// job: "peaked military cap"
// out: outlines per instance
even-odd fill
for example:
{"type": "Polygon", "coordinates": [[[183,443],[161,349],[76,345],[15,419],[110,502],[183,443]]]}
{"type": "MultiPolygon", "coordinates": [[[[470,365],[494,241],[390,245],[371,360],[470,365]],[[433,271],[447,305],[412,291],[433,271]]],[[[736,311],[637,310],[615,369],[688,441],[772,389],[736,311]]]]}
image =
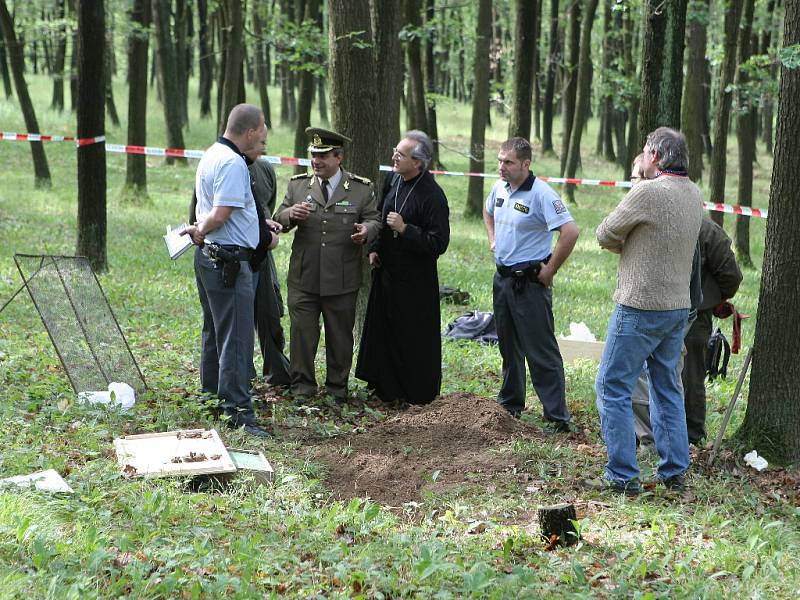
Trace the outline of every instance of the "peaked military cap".
{"type": "Polygon", "coordinates": [[[308,152],[313,153],[325,153],[335,149],[342,148],[345,142],[351,142],[352,140],[338,133],[332,131],[314,127],[306,127],[305,132],[309,138],[309,143],[308,152]]]}

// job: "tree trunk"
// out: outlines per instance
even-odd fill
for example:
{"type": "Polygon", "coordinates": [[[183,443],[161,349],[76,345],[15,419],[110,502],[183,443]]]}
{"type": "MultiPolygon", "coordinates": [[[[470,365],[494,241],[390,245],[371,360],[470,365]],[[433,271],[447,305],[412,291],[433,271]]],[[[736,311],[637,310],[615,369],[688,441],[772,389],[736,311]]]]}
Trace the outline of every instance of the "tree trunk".
{"type": "Polygon", "coordinates": [[[554,150],[552,134],[556,74],[559,62],[558,49],[558,42],[559,0],[550,0],[550,15],[549,48],[547,63],[547,74],[543,104],[542,127],[542,154],[552,154],[554,150]]]}
{"type": "Polygon", "coordinates": [[[638,127],[639,131],[638,147],[643,147],[647,135],[658,127],[665,126],[680,130],[680,110],[681,104],[683,57],[687,0],[674,0],[670,2],[659,0],[646,0],[643,9],[641,90],[638,127]]]}
{"type": "MultiPolygon", "coordinates": [[[[312,101],[316,90],[314,73],[308,69],[299,72],[300,83],[298,92],[297,119],[295,127],[294,146],[294,156],[299,157],[304,156],[307,152],[308,143],[305,129],[311,125],[311,113],[312,101]]],[[[305,15],[299,17],[299,21],[308,20],[317,23],[317,15],[321,9],[320,0],[307,0],[305,8],[305,15]]],[[[307,167],[298,165],[295,168],[295,173],[303,173],[307,171],[307,167]]],[[[312,61],[315,57],[304,57],[304,61],[312,61]]]]}
{"type": "Polygon", "coordinates": [[[201,117],[211,117],[211,91],[213,83],[213,60],[210,45],[211,38],[208,23],[208,13],[207,0],[197,0],[197,6],[199,27],[198,36],[199,58],[198,57],[199,71],[199,77],[198,94],[200,98],[200,113],[201,117]]]}
{"type": "Polygon", "coordinates": [[[533,36],[535,41],[534,44],[534,52],[532,58],[534,76],[533,83],[533,135],[535,139],[541,140],[541,84],[542,80],[541,61],[540,40],[542,28],[542,8],[543,0],[531,0],[536,2],[536,6],[535,27],[533,36]]]}
{"type": "MultiPolygon", "coordinates": [[[[378,0],[372,2],[371,11],[375,42],[375,72],[381,75],[377,79],[377,96],[378,108],[374,112],[377,123],[377,130],[381,132],[377,144],[376,156],[380,163],[390,160],[392,149],[400,139],[400,101],[403,85],[403,70],[397,67],[403,63],[403,48],[398,36],[403,18],[402,5],[398,2],[382,2],[378,0]]],[[[380,173],[375,188],[381,190],[385,174],[380,173]]]]}
{"type": "Polygon", "coordinates": [[[423,72],[425,83],[425,103],[427,126],[427,132],[433,143],[433,155],[430,168],[443,168],[440,160],[437,117],[436,108],[436,98],[437,90],[435,78],[436,74],[434,52],[436,30],[431,23],[435,17],[435,0],[425,0],[426,22],[428,33],[425,45],[425,67],[423,72]]]}
{"type": "MultiPolygon", "coordinates": [[[[172,148],[184,148],[179,101],[179,95],[175,71],[175,51],[171,40],[170,17],[170,3],[160,0],[152,3],[151,8],[156,37],[156,49],[158,56],[158,78],[163,94],[163,106],[168,146],[172,148]]],[[[167,164],[186,164],[188,159],[169,156],[165,159],[167,164]]]]}
{"type": "MultiPolygon", "coordinates": [[[[592,64],[591,59],[591,32],[599,0],[587,0],[584,6],[580,37],[580,48],[577,79],[577,94],[569,144],[566,168],[566,177],[571,178],[575,177],[580,157],[580,145],[585,123],[588,116],[591,93],[592,64]]],[[[574,203],[574,185],[568,183],[565,187],[566,196],[569,202],[574,203]]]]}
{"type": "Polygon", "coordinates": [[[508,137],[520,137],[529,140],[531,132],[532,95],[536,75],[533,59],[538,41],[535,36],[537,11],[536,0],[516,0],[516,17],[514,33],[513,88],[514,91],[511,112],[508,128],[508,137]]]}
{"type": "MultiPolygon", "coordinates": [[[[70,88],[71,110],[74,113],[77,109],[77,97],[78,63],[77,59],[78,53],[77,49],[78,45],[78,32],[73,29],[72,36],[72,49],[70,65],[70,88]]],[[[76,0],[68,0],[68,9],[71,14],[77,16],[76,5],[76,0]]]]}
{"type": "MultiPolygon", "coordinates": [[[[733,1],[728,6],[725,17],[724,59],[720,71],[720,75],[715,106],[712,155],[710,165],[710,203],[725,203],[726,162],[727,140],[729,120],[732,98],[732,92],[728,89],[733,80],[737,62],[737,34],[739,26],[742,6],[740,1],[733,1]]],[[[719,225],[723,225],[724,213],[713,211],[710,218],[719,225]]]]}
{"type": "Polygon", "coordinates": [[[176,65],[176,85],[178,93],[181,123],[182,127],[188,124],[188,84],[189,74],[187,58],[187,47],[188,21],[191,16],[187,4],[187,0],[176,0],[176,5],[174,21],[174,30],[176,65]]]}
{"type": "MultiPolygon", "coordinates": [[[[761,137],[764,144],[766,152],[771,156],[773,152],[773,104],[774,100],[773,95],[770,91],[766,91],[762,96],[761,107],[761,137]]],[[[774,16],[775,12],[775,0],[769,0],[767,6],[767,13],[770,17],[762,32],[760,47],[760,53],[765,55],[769,53],[775,20],[774,16]]],[[[770,67],[771,79],[777,82],[777,61],[772,61],[770,67]]]]}
{"type": "MultiPolygon", "coordinates": [[[[739,149],[738,160],[738,185],[737,204],[744,206],[752,206],[753,182],[753,163],[755,159],[756,131],[756,108],[748,99],[746,95],[739,93],[737,98],[736,131],[739,149]]],[[[754,0],[745,0],[742,17],[742,23],[739,31],[738,52],[738,62],[740,68],[736,72],[735,79],[737,91],[748,84],[749,78],[747,71],[740,67],[748,61],[751,54],[751,39],[754,8],[754,0]]],[[[752,268],[753,264],[750,255],[750,216],[737,215],[734,242],[738,262],[742,268],[752,268]]]]}
{"type": "Polygon", "coordinates": [[[324,76],[319,76],[317,79],[317,87],[318,109],[320,117],[320,121],[325,125],[329,125],[329,119],[327,105],[327,100],[326,81],[324,76]]]}
{"type": "MultiPolygon", "coordinates": [[[[78,6],[78,58],[77,135],[80,139],[105,135],[105,91],[104,80],[106,72],[105,62],[106,40],[104,2],[79,1],[78,6]]],[[[107,228],[106,201],[106,154],[104,142],[78,146],[77,153],[78,204],[77,221],[78,225],[76,253],[88,258],[95,273],[107,270],[106,236],[107,228]]]]}
{"type": "MultiPolygon", "coordinates": [[[[628,101],[628,129],[626,141],[627,154],[623,162],[623,179],[628,180],[631,174],[631,165],[636,155],[641,152],[642,146],[638,145],[639,141],[638,131],[639,95],[632,94],[628,101]]],[[[636,78],[636,70],[634,60],[634,46],[639,37],[636,33],[635,26],[636,22],[630,13],[626,13],[623,24],[623,60],[625,75],[632,78],[636,78]]]]}
{"type": "MultiPolygon", "coordinates": [[[[23,46],[17,40],[12,17],[8,10],[5,0],[0,0],[0,28],[5,45],[21,111],[22,111],[27,131],[33,133],[40,133],[38,122],[23,71],[23,46]]],[[[35,186],[49,188],[51,184],[51,178],[48,163],[42,142],[30,142],[34,168],[35,186]]]]}
{"type": "MultiPolygon", "coordinates": [[[[428,132],[427,115],[426,111],[424,82],[422,68],[421,43],[419,35],[415,33],[406,43],[406,56],[408,79],[407,100],[408,104],[407,115],[407,129],[417,129],[428,132]]],[[[422,27],[420,0],[405,0],[405,20],[409,27],[418,32],[422,27]]]]}
{"type": "Polygon", "coordinates": [[[603,0],[603,57],[602,76],[603,80],[602,87],[604,91],[601,107],[603,122],[602,135],[600,147],[598,154],[602,154],[606,160],[613,163],[617,160],[614,148],[614,134],[616,130],[617,113],[614,108],[610,83],[608,79],[608,72],[619,59],[619,48],[618,37],[611,36],[615,23],[610,0],[603,0]]]}
{"type": "Polygon", "coordinates": [[[681,128],[686,138],[689,156],[689,178],[697,183],[702,179],[703,165],[703,109],[705,92],[703,88],[709,12],[709,0],[697,0],[689,3],[689,10],[687,16],[687,42],[688,50],[684,91],[682,99],[681,128]]]}
{"type": "Polygon", "coordinates": [[[580,47],[580,26],[581,0],[568,0],[572,2],[567,9],[567,21],[565,33],[565,48],[563,78],[564,82],[562,93],[562,117],[563,127],[562,150],[560,165],[560,173],[563,177],[565,172],[576,102],[577,88],[577,75],[580,47]]]}
{"type": "Polygon", "coordinates": [[[4,41],[0,46],[0,72],[2,72],[3,85],[4,85],[5,98],[9,99],[13,93],[11,83],[11,79],[9,71],[7,53],[4,41]]]}
{"type": "Polygon", "coordinates": [[[106,46],[104,56],[105,78],[105,98],[107,112],[113,126],[120,127],[120,121],[114,100],[113,85],[113,68],[111,54],[112,47],[111,32],[107,32],[106,41],[106,46]]]}
{"type": "Polygon", "coordinates": [[[262,111],[264,112],[265,122],[268,129],[272,129],[271,112],[268,91],[268,66],[264,56],[267,49],[267,41],[264,33],[262,12],[263,6],[254,2],[252,5],[252,24],[255,37],[253,51],[255,66],[255,84],[258,90],[262,111]]]}
{"type": "Polygon", "coordinates": [[[227,31],[227,50],[223,67],[226,74],[222,89],[220,112],[218,116],[217,128],[221,135],[224,131],[228,115],[233,107],[240,103],[241,97],[241,90],[243,62],[244,55],[243,50],[243,17],[241,0],[225,0],[221,7],[227,31]]]}
{"type": "MultiPolygon", "coordinates": [[[[127,145],[146,146],[147,84],[150,15],[150,0],[134,0],[130,13],[131,30],[128,41],[128,82],[129,88],[127,145]]],[[[142,154],[127,154],[126,186],[138,195],[146,196],[146,156],[142,154]]]]}
{"type": "MultiPolygon", "coordinates": [[[[474,80],[472,94],[472,112],[471,127],[470,160],[469,171],[474,172],[485,172],[485,130],[488,118],[489,108],[489,54],[492,32],[492,0],[479,0],[478,17],[476,28],[476,37],[474,57],[474,80]]],[[[484,185],[483,177],[469,177],[467,204],[465,213],[467,217],[482,217],[484,198],[484,185]]]]}
{"type": "MultiPolygon", "coordinates": [[[[771,461],[787,464],[800,462],[800,405],[797,401],[797,371],[789,366],[800,352],[800,312],[796,309],[800,301],[800,279],[796,276],[800,267],[800,215],[797,192],[800,187],[800,174],[794,165],[797,141],[800,137],[800,69],[789,69],[782,65],[781,70],[775,154],[770,190],[769,213],[755,335],[749,397],[744,422],[736,435],[750,448],[754,448],[771,461]]],[[[786,2],[783,43],[785,48],[800,43],[800,2],[786,2]]]]}
{"type": "MultiPolygon", "coordinates": [[[[65,26],[61,25],[56,32],[57,38],[52,70],[53,78],[53,91],[51,103],[51,109],[61,113],[64,108],[64,72],[66,55],[67,35],[65,26]]],[[[63,20],[66,16],[66,11],[65,0],[59,0],[57,17],[63,20]]],[[[5,60],[1,56],[0,60],[5,60]]]]}
{"type": "Polygon", "coordinates": [[[375,159],[379,133],[376,119],[364,117],[374,113],[377,102],[377,76],[375,69],[372,28],[370,19],[369,0],[349,0],[345,3],[340,3],[336,0],[328,0],[330,61],[329,66],[330,96],[333,127],[336,131],[352,139],[352,143],[347,146],[345,159],[348,170],[374,180],[378,172],[378,164],[375,159]]]}

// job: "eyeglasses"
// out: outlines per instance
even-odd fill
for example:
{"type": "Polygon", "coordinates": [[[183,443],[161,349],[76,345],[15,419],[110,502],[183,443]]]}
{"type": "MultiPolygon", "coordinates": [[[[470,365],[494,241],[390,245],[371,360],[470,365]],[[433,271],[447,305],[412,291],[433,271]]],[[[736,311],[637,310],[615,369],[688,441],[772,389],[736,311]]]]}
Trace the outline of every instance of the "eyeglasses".
{"type": "Polygon", "coordinates": [[[396,147],[392,149],[392,158],[398,157],[404,159],[409,157],[405,154],[401,152],[396,147]]]}

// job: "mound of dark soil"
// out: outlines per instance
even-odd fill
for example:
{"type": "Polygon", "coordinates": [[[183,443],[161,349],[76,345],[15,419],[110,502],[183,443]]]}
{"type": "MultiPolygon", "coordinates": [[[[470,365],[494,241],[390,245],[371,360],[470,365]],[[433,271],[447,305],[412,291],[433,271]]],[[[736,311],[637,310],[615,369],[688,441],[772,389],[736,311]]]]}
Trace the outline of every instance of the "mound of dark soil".
{"type": "Polygon", "coordinates": [[[487,479],[512,467],[514,458],[490,451],[510,442],[514,437],[534,433],[533,428],[515,419],[493,400],[463,393],[441,397],[429,405],[413,407],[362,433],[320,448],[318,457],[332,469],[327,484],[338,498],[369,497],[376,501],[394,506],[413,500],[420,501],[425,490],[442,490],[467,481],[470,474],[479,474],[487,479]]]}

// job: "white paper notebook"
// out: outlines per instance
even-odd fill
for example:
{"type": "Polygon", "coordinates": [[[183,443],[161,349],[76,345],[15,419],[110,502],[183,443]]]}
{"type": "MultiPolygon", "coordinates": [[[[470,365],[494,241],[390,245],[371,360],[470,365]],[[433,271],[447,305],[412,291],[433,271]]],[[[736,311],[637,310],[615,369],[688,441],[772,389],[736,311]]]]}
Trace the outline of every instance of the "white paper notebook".
{"type": "Polygon", "coordinates": [[[164,238],[170,258],[175,260],[190,248],[193,244],[191,237],[188,235],[181,235],[181,232],[189,225],[183,224],[174,228],[167,225],[164,238]]]}

